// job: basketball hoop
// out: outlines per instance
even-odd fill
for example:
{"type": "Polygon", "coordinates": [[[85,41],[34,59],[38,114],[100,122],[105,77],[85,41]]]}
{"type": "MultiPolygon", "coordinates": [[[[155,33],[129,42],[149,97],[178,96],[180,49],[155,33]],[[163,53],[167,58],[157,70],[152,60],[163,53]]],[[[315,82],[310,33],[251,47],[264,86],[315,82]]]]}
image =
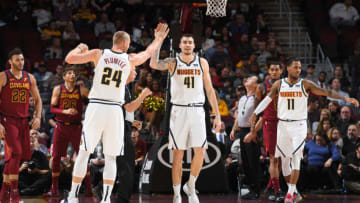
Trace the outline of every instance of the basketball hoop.
{"type": "Polygon", "coordinates": [[[225,17],[226,15],[226,10],[227,0],[206,0],[207,2],[207,8],[206,15],[213,17],[225,17]]]}

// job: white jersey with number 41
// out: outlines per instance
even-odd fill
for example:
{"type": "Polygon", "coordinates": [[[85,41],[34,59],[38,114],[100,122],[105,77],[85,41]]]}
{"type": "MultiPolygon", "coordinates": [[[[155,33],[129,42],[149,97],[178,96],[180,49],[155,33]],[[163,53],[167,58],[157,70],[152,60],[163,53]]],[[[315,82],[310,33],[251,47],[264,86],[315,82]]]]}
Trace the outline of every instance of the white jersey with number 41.
{"type": "Polygon", "coordinates": [[[188,64],[182,61],[178,55],[176,58],[176,65],[173,73],[171,77],[171,88],[170,92],[171,96],[171,103],[176,104],[183,105],[194,104],[203,104],[205,101],[205,96],[203,82],[203,71],[201,65],[199,56],[195,55],[194,60],[188,64]]]}

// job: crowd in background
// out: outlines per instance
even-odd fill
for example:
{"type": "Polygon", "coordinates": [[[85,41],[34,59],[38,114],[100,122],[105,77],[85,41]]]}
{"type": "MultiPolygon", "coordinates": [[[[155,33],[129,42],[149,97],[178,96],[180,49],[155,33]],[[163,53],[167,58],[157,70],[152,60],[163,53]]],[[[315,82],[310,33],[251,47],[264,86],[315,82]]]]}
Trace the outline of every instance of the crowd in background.
{"type": "MultiPolygon", "coordinates": [[[[33,73],[37,80],[44,108],[41,129],[31,131],[31,143],[37,158],[32,161],[32,170],[21,170],[25,168],[30,168],[30,164],[20,166],[20,189],[23,194],[29,194],[28,187],[41,187],[36,193],[40,194],[50,186],[51,176],[48,161],[50,157],[53,129],[55,125],[54,115],[50,111],[50,99],[53,88],[63,82],[62,73],[66,65],[63,60],[69,50],[81,42],[86,43],[92,48],[108,49],[112,47],[112,34],[116,31],[123,30],[131,35],[131,45],[128,52],[137,52],[142,50],[153,40],[153,27],[159,22],[167,22],[170,26],[173,44],[176,49],[182,27],[180,23],[181,3],[164,3],[159,5],[148,2],[115,0],[27,0],[9,1],[0,2],[0,31],[5,32],[2,28],[19,29],[23,26],[30,27],[28,32],[36,33],[40,40],[40,58],[30,52],[25,42],[19,45],[25,52],[25,70],[33,73]],[[25,26],[23,21],[30,23],[25,26]]],[[[237,165],[238,141],[230,141],[229,136],[240,97],[246,94],[244,82],[248,76],[257,75],[261,81],[268,79],[267,69],[272,62],[280,63],[286,76],[286,54],[282,50],[276,35],[261,9],[252,1],[242,1],[238,3],[231,2],[226,18],[209,18],[202,15],[204,8],[195,9],[192,19],[192,28],[201,32],[193,32],[197,53],[203,55],[209,62],[212,82],[217,92],[219,107],[223,123],[221,133],[217,135],[217,139],[222,148],[224,163],[228,170],[231,189],[235,191],[238,170],[237,165]]],[[[346,102],[310,95],[308,106],[308,137],[304,152],[305,156],[299,183],[299,189],[304,190],[305,186],[313,186],[312,190],[329,191],[329,188],[343,191],[344,185],[351,188],[353,192],[360,192],[360,144],[360,124],[358,112],[346,102]]],[[[135,118],[144,124],[132,135],[134,144],[137,148],[137,162],[141,162],[147,150],[161,135],[161,121],[164,115],[162,110],[154,111],[143,105],[136,113],[135,118]]],[[[358,87],[353,85],[343,67],[336,65],[332,75],[317,71],[317,66],[309,64],[303,71],[303,77],[313,81],[323,88],[333,89],[343,95],[350,95],[358,99],[360,98],[358,87]]],[[[136,97],[147,86],[153,92],[152,96],[165,100],[165,92],[167,73],[153,70],[147,64],[137,67],[138,75],[135,83],[130,85],[136,97]]],[[[65,189],[70,187],[73,152],[69,146],[68,156],[62,158],[62,176],[59,188],[65,189]]],[[[78,65],[79,75],[77,84],[90,88],[93,75],[93,64],[78,65]]],[[[99,174],[104,163],[100,144],[90,161],[93,171],[93,185],[97,185],[99,174]]],[[[167,38],[160,53],[162,59],[170,56],[171,41],[167,38]]],[[[263,170],[266,175],[268,163],[264,152],[260,160],[263,164],[263,170]]],[[[5,58],[1,58],[3,70],[10,67],[5,58]]],[[[2,46],[1,54],[7,51],[6,46],[2,46]]],[[[1,43],[6,44],[6,39],[2,39],[1,43]]]]}

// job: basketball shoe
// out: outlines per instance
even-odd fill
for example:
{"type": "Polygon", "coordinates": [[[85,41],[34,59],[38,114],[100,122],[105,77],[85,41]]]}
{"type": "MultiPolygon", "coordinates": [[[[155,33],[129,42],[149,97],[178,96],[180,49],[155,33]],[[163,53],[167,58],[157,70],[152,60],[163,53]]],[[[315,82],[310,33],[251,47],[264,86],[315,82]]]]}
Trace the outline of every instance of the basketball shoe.
{"type": "Polygon", "coordinates": [[[200,203],[200,202],[196,193],[197,192],[191,192],[191,190],[189,186],[188,187],[188,183],[185,183],[183,187],[183,190],[188,197],[188,202],[191,203],[200,203]]]}

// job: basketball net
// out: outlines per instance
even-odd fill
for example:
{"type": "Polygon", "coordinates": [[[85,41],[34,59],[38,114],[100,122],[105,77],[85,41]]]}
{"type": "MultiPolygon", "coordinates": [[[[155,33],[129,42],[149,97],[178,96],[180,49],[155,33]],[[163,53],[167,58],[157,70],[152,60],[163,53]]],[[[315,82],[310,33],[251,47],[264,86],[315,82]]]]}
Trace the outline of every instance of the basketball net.
{"type": "Polygon", "coordinates": [[[207,2],[207,8],[206,15],[209,16],[218,18],[219,17],[225,17],[226,15],[226,10],[227,0],[206,0],[207,2]]]}

